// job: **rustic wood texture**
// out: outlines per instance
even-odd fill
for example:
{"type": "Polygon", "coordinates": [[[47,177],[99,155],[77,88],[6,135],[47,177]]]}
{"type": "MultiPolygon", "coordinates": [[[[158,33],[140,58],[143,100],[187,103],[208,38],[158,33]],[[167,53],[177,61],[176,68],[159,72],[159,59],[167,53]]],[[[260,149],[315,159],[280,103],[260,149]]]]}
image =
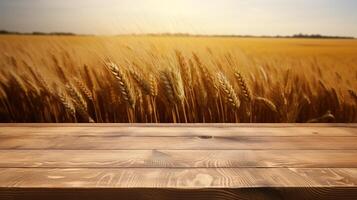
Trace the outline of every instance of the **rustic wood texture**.
{"type": "Polygon", "coordinates": [[[179,168],[245,168],[249,167],[260,168],[265,168],[269,167],[276,168],[294,167],[317,168],[357,168],[357,159],[350,158],[357,158],[357,150],[325,150],[321,151],[313,150],[214,150],[99,150],[4,150],[0,150],[0,168],[7,168],[11,167],[20,168],[113,168],[168,168],[172,167],[179,168]]]}
{"type": "Polygon", "coordinates": [[[154,124],[94,124],[0,124],[0,199],[152,199],[357,199],[357,124],[308,124],[304,125],[294,124],[190,124],[186,125],[154,124]]]}
{"type": "Polygon", "coordinates": [[[114,168],[98,169],[77,168],[65,169],[17,168],[8,168],[4,169],[0,169],[1,187],[36,188],[70,188],[74,187],[87,188],[103,187],[114,188],[151,188],[155,187],[164,188],[182,188],[190,189],[210,187],[217,188],[274,187],[320,187],[324,186],[335,187],[353,187],[357,186],[357,169],[353,168],[334,169],[322,168],[177,168],[141,168],[119,169],[114,168]]]}

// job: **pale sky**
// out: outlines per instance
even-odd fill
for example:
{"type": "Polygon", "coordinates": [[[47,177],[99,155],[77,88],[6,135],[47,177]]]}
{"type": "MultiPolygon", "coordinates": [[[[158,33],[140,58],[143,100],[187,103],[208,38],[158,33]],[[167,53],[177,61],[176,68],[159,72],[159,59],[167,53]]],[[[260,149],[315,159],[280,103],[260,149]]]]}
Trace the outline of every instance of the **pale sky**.
{"type": "Polygon", "coordinates": [[[300,33],[348,36],[357,37],[357,0],[56,0],[0,0],[0,29],[27,32],[37,31],[50,32],[70,32],[88,34],[111,34],[134,33],[160,33],[164,32],[179,33],[209,34],[264,35],[289,35],[300,33]]]}

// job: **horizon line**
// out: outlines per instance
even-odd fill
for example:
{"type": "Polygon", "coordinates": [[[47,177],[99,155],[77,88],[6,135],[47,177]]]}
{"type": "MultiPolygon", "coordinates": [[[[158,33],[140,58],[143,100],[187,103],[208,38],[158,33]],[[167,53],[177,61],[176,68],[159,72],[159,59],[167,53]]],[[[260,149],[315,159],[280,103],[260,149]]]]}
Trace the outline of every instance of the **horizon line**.
{"type": "Polygon", "coordinates": [[[39,35],[68,36],[175,36],[198,37],[233,37],[256,38],[310,38],[315,39],[313,38],[320,39],[357,39],[357,37],[353,36],[330,35],[318,34],[310,34],[300,33],[289,35],[265,35],[243,34],[199,34],[179,32],[175,33],[166,32],[158,33],[129,33],[107,34],[84,34],[72,32],[64,32],[58,31],[50,32],[36,31],[26,32],[18,31],[0,30],[0,35],[36,35],[41,36],[39,35]]]}

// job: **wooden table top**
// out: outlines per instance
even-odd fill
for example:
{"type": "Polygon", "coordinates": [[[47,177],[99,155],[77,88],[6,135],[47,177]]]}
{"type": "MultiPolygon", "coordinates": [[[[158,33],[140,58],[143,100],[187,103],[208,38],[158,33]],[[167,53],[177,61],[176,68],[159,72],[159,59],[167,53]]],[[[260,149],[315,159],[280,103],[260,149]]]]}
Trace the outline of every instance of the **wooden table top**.
{"type": "Polygon", "coordinates": [[[305,125],[293,124],[224,124],[198,124],[178,125],[132,124],[0,124],[0,199],[122,199],[159,199],[309,199],[357,199],[357,124],[309,124],[305,125]]]}

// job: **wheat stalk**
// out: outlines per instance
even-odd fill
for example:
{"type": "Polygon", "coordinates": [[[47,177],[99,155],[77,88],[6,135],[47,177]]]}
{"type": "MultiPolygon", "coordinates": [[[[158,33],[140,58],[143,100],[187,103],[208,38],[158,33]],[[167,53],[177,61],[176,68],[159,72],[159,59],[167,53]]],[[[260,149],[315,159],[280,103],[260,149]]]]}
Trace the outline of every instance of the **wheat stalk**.
{"type": "Polygon", "coordinates": [[[69,94],[73,99],[75,104],[76,104],[82,108],[84,109],[82,110],[87,110],[87,104],[83,97],[78,91],[78,90],[73,87],[72,85],[68,84],[66,84],[66,88],[69,93],[69,94]]]}
{"type": "Polygon", "coordinates": [[[234,76],[235,74],[235,76],[238,81],[239,86],[243,95],[245,101],[249,103],[251,102],[252,98],[252,96],[250,90],[247,85],[246,81],[242,75],[239,71],[235,71],[234,76]]]}
{"type": "Polygon", "coordinates": [[[278,112],[276,105],[273,102],[268,99],[261,97],[256,97],[254,100],[256,103],[261,104],[265,106],[275,113],[279,113],[278,112]]]}
{"type": "Polygon", "coordinates": [[[61,102],[67,112],[73,117],[75,117],[76,111],[72,102],[68,100],[68,99],[64,93],[60,95],[59,96],[60,102],[61,102]]]}
{"type": "Polygon", "coordinates": [[[86,65],[84,65],[85,83],[86,81],[88,88],[89,86],[89,90],[93,90],[94,86],[94,84],[91,72],[88,66],[86,65]]]}
{"type": "Polygon", "coordinates": [[[167,71],[163,71],[162,73],[161,71],[161,79],[163,83],[164,87],[164,90],[169,101],[174,104],[175,102],[174,90],[171,82],[169,73],[167,71]]]}
{"type": "Polygon", "coordinates": [[[215,80],[213,76],[211,74],[206,66],[204,65],[203,64],[199,57],[196,53],[193,53],[193,57],[200,72],[201,77],[206,85],[208,84],[210,88],[207,89],[211,89],[207,91],[213,90],[213,94],[216,95],[218,95],[219,87],[219,85],[217,85],[215,80]]]}
{"type": "Polygon", "coordinates": [[[93,102],[94,99],[93,98],[92,92],[84,85],[84,83],[77,78],[74,78],[74,80],[76,84],[84,95],[91,101],[93,102]]]}
{"type": "Polygon", "coordinates": [[[143,78],[140,77],[145,77],[143,75],[138,73],[137,71],[133,70],[132,70],[130,71],[131,75],[137,84],[142,90],[145,94],[150,95],[151,91],[151,86],[149,82],[148,82],[143,78]]]}
{"type": "Polygon", "coordinates": [[[93,123],[94,123],[94,121],[88,113],[88,111],[87,104],[82,96],[72,85],[68,84],[66,86],[67,90],[69,93],[71,97],[72,97],[76,112],[85,120],[88,122],[93,123]]]}
{"type": "Polygon", "coordinates": [[[163,85],[165,89],[166,96],[170,103],[175,104],[184,100],[185,96],[184,89],[181,77],[178,71],[175,72],[169,69],[168,69],[161,72],[161,77],[163,85]]]}
{"type": "Polygon", "coordinates": [[[172,80],[175,92],[176,98],[179,102],[182,102],[184,100],[185,96],[185,92],[183,83],[182,78],[182,77],[179,71],[175,70],[177,71],[172,71],[172,80]]]}
{"type": "Polygon", "coordinates": [[[183,90],[182,80],[180,79],[176,73],[170,70],[165,70],[161,72],[161,79],[163,83],[167,97],[170,103],[175,104],[178,102],[181,102],[184,98],[184,94],[185,94],[183,90]]]}
{"type": "Polygon", "coordinates": [[[233,87],[228,80],[222,73],[219,73],[217,74],[220,85],[226,100],[227,100],[230,105],[234,108],[238,109],[240,106],[240,101],[235,92],[233,87]]]}
{"type": "Polygon", "coordinates": [[[157,80],[154,75],[151,75],[150,78],[150,94],[152,97],[156,97],[158,94],[158,85],[157,80]]]}
{"type": "Polygon", "coordinates": [[[129,80],[127,76],[121,68],[120,68],[115,64],[111,62],[110,63],[106,63],[106,66],[109,70],[114,76],[119,83],[120,93],[122,97],[131,108],[135,108],[135,104],[136,102],[134,90],[131,85],[129,80]]]}
{"type": "Polygon", "coordinates": [[[192,84],[192,76],[190,67],[183,56],[181,52],[176,50],[176,56],[180,67],[186,84],[189,86],[193,85],[192,84]]]}

